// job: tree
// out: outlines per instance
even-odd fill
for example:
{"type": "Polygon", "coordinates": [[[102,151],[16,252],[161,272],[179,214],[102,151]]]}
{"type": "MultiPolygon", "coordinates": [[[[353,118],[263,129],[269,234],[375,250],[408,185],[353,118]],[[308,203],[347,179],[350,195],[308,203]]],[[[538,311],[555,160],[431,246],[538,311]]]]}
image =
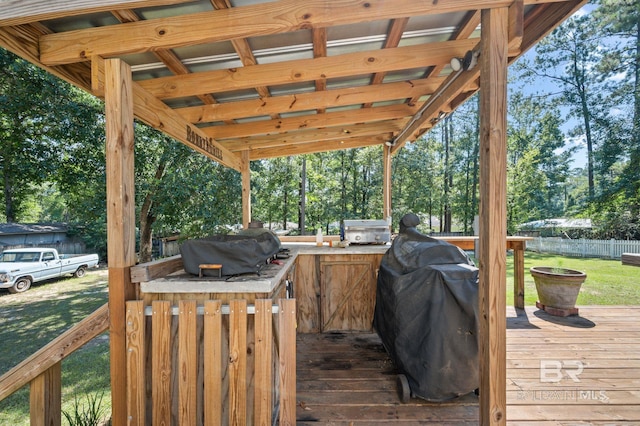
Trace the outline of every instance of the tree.
{"type": "Polygon", "coordinates": [[[569,165],[572,149],[564,149],[564,136],[560,129],[560,113],[553,103],[549,103],[546,97],[528,97],[519,92],[515,92],[510,95],[509,104],[507,174],[508,185],[507,198],[507,224],[509,232],[514,232],[518,224],[533,220],[557,217],[564,213],[565,205],[564,185],[569,174],[569,165]]]}
{"type": "MultiPolygon", "coordinates": [[[[615,161],[610,160],[619,158],[621,152],[625,161],[618,184],[608,186],[624,194],[625,201],[619,215],[630,217],[634,228],[640,228],[640,7],[637,1],[598,0],[599,5],[594,14],[599,29],[612,40],[605,53],[599,69],[608,80],[616,105],[619,105],[622,112],[614,124],[614,131],[609,133],[615,136],[608,139],[610,147],[605,158],[614,167],[615,161]],[[631,114],[624,114],[625,107],[629,109],[631,114]]],[[[611,192],[611,199],[620,199],[611,192]]],[[[620,223],[628,223],[622,219],[620,223]]],[[[636,237],[640,237],[640,232],[636,237]]]]}
{"type": "Polygon", "coordinates": [[[25,211],[28,196],[34,194],[41,184],[50,180],[59,162],[67,132],[74,123],[83,119],[83,109],[78,107],[79,91],[3,49],[0,49],[0,178],[2,182],[2,198],[4,206],[4,215],[7,222],[14,222],[20,220],[25,211]]]}
{"type": "Polygon", "coordinates": [[[557,28],[536,46],[536,55],[532,63],[526,59],[519,62],[519,68],[525,76],[549,79],[558,85],[560,91],[558,100],[569,108],[569,116],[580,120],[573,133],[584,137],[587,149],[587,162],[589,195],[591,199],[595,196],[594,165],[595,140],[592,129],[596,118],[606,113],[606,100],[603,96],[597,77],[594,71],[601,58],[598,35],[591,14],[573,17],[557,28]]]}

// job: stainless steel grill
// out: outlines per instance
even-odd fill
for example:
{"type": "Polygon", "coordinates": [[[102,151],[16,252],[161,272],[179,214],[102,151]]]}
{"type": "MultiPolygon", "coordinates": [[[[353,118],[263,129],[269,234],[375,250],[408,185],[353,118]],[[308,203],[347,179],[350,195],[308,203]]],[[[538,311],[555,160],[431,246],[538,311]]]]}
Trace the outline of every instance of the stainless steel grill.
{"type": "Polygon", "coordinates": [[[390,241],[390,228],[388,224],[385,220],[345,220],[344,222],[345,240],[348,240],[350,244],[384,244],[390,241]]]}

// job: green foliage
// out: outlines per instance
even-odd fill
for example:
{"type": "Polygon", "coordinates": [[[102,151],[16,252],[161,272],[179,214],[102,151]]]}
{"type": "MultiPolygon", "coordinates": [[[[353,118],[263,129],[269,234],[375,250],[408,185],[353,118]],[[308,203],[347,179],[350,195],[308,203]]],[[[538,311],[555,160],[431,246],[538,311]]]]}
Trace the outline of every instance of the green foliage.
{"type": "Polygon", "coordinates": [[[98,396],[90,394],[86,395],[86,403],[79,403],[77,396],[74,399],[73,409],[69,411],[63,411],[62,414],[68,422],[70,426],[99,426],[104,422],[105,409],[102,405],[103,393],[98,396]]]}

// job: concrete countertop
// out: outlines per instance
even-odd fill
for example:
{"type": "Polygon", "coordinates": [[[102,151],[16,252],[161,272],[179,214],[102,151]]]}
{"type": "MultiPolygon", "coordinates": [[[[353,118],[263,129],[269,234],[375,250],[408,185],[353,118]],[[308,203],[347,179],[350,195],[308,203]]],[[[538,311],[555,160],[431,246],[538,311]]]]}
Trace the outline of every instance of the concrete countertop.
{"type": "Polygon", "coordinates": [[[140,288],[143,293],[271,293],[286,276],[286,274],[294,265],[297,252],[291,249],[290,258],[282,259],[283,265],[273,264],[266,265],[259,274],[246,274],[220,278],[207,276],[201,277],[187,273],[182,269],[164,277],[140,283],[140,288]]]}
{"type": "Polygon", "coordinates": [[[281,246],[290,249],[290,258],[282,259],[283,265],[271,264],[265,266],[259,274],[249,274],[237,276],[219,278],[206,276],[200,277],[187,273],[182,269],[164,277],[140,283],[140,290],[144,293],[271,293],[286,276],[287,272],[292,268],[298,255],[341,255],[384,254],[391,244],[379,245],[351,245],[345,248],[337,247],[330,247],[327,242],[319,248],[315,243],[286,243],[281,246]]]}

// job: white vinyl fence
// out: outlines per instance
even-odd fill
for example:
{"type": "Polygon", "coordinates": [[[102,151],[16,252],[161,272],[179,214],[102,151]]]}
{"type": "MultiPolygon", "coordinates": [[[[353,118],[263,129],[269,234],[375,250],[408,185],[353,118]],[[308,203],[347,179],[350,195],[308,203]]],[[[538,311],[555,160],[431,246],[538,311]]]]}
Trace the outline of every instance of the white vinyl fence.
{"type": "Polygon", "coordinates": [[[526,242],[526,249],[531,251],[581,257],[593,257],[615,259],[620,259],[623,253],[640,253],[640,241],[636,240],[611,240],[570,239],[537,237],[526,242]]]}

